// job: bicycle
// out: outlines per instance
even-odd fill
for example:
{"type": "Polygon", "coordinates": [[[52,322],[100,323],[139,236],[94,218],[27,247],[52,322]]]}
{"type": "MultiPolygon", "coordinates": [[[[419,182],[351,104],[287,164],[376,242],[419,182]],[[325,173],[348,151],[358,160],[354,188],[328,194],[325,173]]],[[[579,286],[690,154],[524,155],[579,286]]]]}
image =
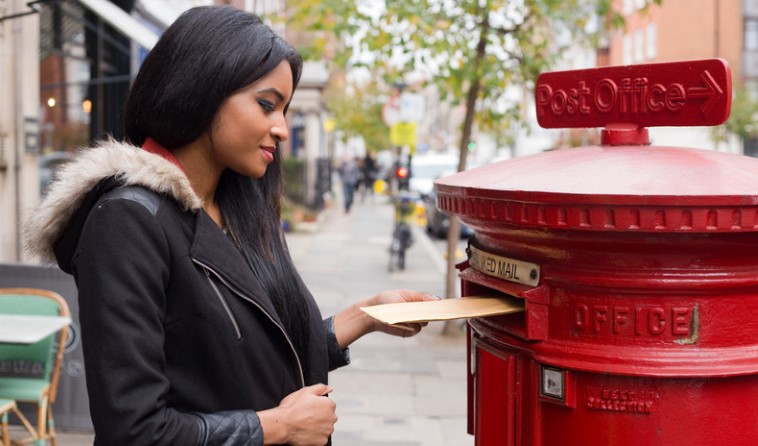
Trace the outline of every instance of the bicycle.
{"type": "Polygon", "coordinates": [[[391,273],[397,267],[400,271],[405,269],[406,250],[412,246],[413,242],[411,227],[412,219],[415,212],[417,197],[413,194],[406,191],[402,191],[393,198],[395,213],[393,233],[390,248],[390,260],[388,269],[391,273]]]}

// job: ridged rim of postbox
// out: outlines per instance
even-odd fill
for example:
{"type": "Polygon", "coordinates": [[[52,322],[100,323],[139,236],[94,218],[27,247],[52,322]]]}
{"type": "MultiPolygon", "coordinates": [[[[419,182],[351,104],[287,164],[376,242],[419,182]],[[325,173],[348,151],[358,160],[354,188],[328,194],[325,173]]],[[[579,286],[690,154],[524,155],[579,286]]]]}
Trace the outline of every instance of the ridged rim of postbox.
{"type": "Polygon", "coordinates": [[[599,231],[700,232],[758,232],[758,159],[708,150],[647,146],[592,146],[580,148],[557,150],[503,161],[447,176],[436,181],[437,205],[441,211],[458,216],[468,223],[485,222],[536,228],[599,231]]]}
{"type": "MultiPolygon", "coordinates": [[[[551,342],[532,343],[529,347],[535,359],[544,364],[566,369],[577,370],[593,373],[601,372],[630,376],[671,377],[711,377],[740,376],[754,374],[756,370],[756,357],[758,346],[752,345],[725,347],[708,347],[692,350],[686,349],[678,350],[647,345],[632,346],[624,345],[624,359],[620,361],[618,346],[613,345],[577,343],[564,340],[551,340],[551,342]]],[[[470,319],[482,342],[494,345],[514,346],[524,342],[517,337],[503,330],[501,326],[487,318],[470,319]]]]}

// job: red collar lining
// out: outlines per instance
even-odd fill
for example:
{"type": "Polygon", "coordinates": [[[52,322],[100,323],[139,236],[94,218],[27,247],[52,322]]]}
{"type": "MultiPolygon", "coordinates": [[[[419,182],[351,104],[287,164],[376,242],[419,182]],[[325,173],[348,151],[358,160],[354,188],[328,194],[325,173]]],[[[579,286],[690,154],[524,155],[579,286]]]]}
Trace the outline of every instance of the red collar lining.
{"type": "Polygon", "coordinates": [[[142,146],[143,149],[150,153],[157,154],[178,167],[186,174],[182,166],[177,159],[172,153],[150,137],[148,137],[144,142],[142,146]]]}

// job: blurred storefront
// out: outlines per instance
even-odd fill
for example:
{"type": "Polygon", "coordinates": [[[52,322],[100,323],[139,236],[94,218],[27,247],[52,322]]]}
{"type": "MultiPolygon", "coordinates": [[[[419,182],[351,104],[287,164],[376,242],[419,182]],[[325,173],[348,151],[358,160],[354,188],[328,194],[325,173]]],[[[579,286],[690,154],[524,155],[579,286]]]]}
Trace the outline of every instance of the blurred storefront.
{"type": "Polygon", "coordinates": [[[39,192],[38,181],[37,158],[40,151],[39,135],[40,131],[39,94],[39,16],[23,0],[0,0],[0,76],[3,80],[0,84],[0,166],[0,260],[20,260],[22,247],[18,233],[24,208],[37,202],[39,192]]]}
{"type": "Polygon", "coordinates": [[[6,98],[0,105],[0,240],[0,262],[25,261],[20,236],[21,223],[26,212],[37,204],[51,171],[78,147],[87,145],[93,139],[109,133],[117,138],[122,137],[121,108],[129,86],[139,51],[151,48],[157,40],[157,34],[130,15],[136,0],[0,0],[0,73],[5,80],[0,97],[6,98]]]}
{"type": "MultiPolygon", "coordinates": [[[[55,167],[65,162],[76,149],[106,135],[119,139],[123,136],[122,109],[133,76],[159,36],[182,11],[201,4],[224,3],[264,16],[283,9],[284,1],[198,0],[0,0],[0,75],[4,81],[0,87],[0,131],[0,262],[25,262],[20,234],[22,217],[38,203],[46,183],[55,167]]],[[[290,108],[290,133],[295,135],[282,149],[286,155],[297,159],[303,164],[304,204],[315,209],[322,207],[324,194],[328,192],[328,160],[326,135],[323,124],[327,116],[322,94],[330,75],[324,64],[307,62],[299,88],[290,108]]],[[[283,25],[275,25],[276,31],[290,39],[283,25]]]]}

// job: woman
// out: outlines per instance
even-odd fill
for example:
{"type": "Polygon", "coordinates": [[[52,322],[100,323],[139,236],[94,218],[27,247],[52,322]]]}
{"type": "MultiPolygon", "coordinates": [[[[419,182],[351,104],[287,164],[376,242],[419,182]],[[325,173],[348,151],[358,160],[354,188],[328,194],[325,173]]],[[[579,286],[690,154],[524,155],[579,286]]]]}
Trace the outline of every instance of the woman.
{"type": "Polygon", "coordinates": [[[362,335],[378,330],[401,337],[416,334],[422,326],[387,326],[367,317],[358,307],[384,303],[432,299],[428,294],[404,290],[385,292],[354,305],[325,321],[291,262],[279,224],[282,191],[280,143],[288,138],[285,114],[300,76],[302,62],[298,53],[253,16],[230,7],[202,7],[187,11],[167,30],[145,60],[131,90],[125,109],[126,144],[108,140],[82,153],[64,168],[27,228],[29,248],[73,275],[77,281],[88,391],[97,445],[252,445],[269,444],[322,445],[327,443],[336,419],[334,402],[325,396],[332,390],[326,384],[328,370],[347,364],[347,347],[362,335]]]}

